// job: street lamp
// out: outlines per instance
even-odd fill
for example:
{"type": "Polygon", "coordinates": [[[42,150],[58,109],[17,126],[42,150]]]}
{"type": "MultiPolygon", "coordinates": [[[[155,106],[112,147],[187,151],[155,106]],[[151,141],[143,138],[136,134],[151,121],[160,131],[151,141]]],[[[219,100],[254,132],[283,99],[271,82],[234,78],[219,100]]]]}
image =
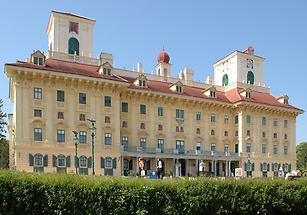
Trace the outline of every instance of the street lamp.
{"type": "Polygon", "coordinates": [[[95,124],[96,121],[93,119],[87,119],[91,124],[91,129],[90,127],[91,131],[92,147],[92,173],[93,177],[95,175],[94,166],[94,142],[95,133],[96,129],[95,124]]]}
{"type": "Polygon", "coordinates": [[[76,131],[72,131],[74,135],[73,139],[75,146],[75,160],[74,165],[75,163],[75,174],[78,174],[78,167],[77,163],[78,157],[77,149],[79,140],[78,137],[78,132],[76,131]]]}
{"type": "Polygon", "coordinates": [[[248,156],[247,169],[247,176],[250,177],[251,175],[252,168],[251,164],[252,166],[250,159],[250,155],[248,152],[248,156]]]}

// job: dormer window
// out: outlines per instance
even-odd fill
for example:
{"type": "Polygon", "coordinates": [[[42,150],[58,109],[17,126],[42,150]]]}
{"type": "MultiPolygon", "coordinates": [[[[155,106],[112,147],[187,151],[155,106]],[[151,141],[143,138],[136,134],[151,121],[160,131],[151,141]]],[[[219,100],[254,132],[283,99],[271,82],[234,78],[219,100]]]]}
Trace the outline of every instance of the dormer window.
{"type": "Polygon", "coordinates": [[[246,92],[246,98],[250,98],[251,97],[251,93],[250,92],[246,92]]]}
{"type": "Polygon", "coordinates": [[[99,67],[98,71],[99,73],[99,74],[107,76],[111,76],[112,74],[112,66],[107,62],[103,64],[99,67]]]}
{"type": "Polygon", "coordinates": [[[109,75],[110,77],[111,73],[111,69],[109,68],[103,68],[103,74],[105,75],[109,75]]]}
{"type": "Polygon", "coordinates": [[[217,98],[217,92],[215,87],[213,86],[210,87],[202,91],[203,94],[209,97],[213,98],[217,98]]]}
{"type": "Polygon", "coordinates": [[[282,96],[278,98],[277,97],[278,102],[285,104],[287,104],[288,106],[289,102],[289,97],[286,95],[284,95],[282,96]]]}
{"type": "Polygon", "coordinates": [[[43,53],[39,51],[35,51],[31,56],[31,61],[34,65],[38,65],[40,66],[44,65],[44,63],[45,57],[43,53]]]}
{"type": "Polygon", "coordinates": [[[180,86],[176,86],[176,92],[178,93],[182,93],[182,87],[180,86]]]}
{"type": "Polygon", "coordinates": [[[136,80],[135,79],[134,85],[137,86],[146,88],[147,86],[147,79],[145,75],[144,74],[140,74],[136,80]]]}
{"type": "Polygon", "coordinates": [[[171,90],[177,93],[183,93],[183,84],[179,81],[175,83],[170,86],[170,90],[171,90]]]}
{"type": "Polygon", "coordinates": [[[240,94],[240,95],[249,99],[251,98],[251,94],[252,90],[250,88],[246,88],[243,90],[242,91],[240,94]]]}

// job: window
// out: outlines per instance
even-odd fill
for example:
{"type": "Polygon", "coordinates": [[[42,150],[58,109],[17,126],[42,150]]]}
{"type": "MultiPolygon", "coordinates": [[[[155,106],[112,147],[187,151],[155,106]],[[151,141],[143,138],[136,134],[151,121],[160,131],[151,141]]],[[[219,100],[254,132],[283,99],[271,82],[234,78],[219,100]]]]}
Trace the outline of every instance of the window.
{"type": "Polygon", "coordinates": [[[79,55],[79,42],[76,38],[72,37],[68,40],[68,53],[74,55],[79,55]]]}
{"type": "Polygon", "coordinates": [[[109,75],[110,77],[111,73],[111,69],[109,68],[103,68],[103,74],[105,75],[109,75]]]}
{"type": "Polygon", "coordinates": [[[239,151],[239,144],[235,144],[235,153],[238,153],[239,151]]]}
{"type": "Polygon", "coordinates": [[[215,132],[212,128],[211,133],[211,135],[215,135],[215,132]]]}
{"type": "Polygon", "coordinates": [[[79,93],[79,104],[86,104],[86,93],[79,93]]]}
{"type": "Polygon", "coordinates": [[[111,97],[109,96],[105,96],[104,99],[105,107],[111,107],[111,97]]]}
{"type": "Polygon", "coordinates": [[[163,152],[164,148],[164,139],[158,139],[157,144],[158,144],[158,148],[162,150],[160,151],[163,152]]]}
{"type": "Polygon", "coordinates": [[[196,112],[196,120],[199,121],[201,120],[201,112],[196,112]]]}
{"type": "Polygon", "coordinates": [[[251,117],[252,116],[248,115],[246,117],[246,123],[249,124],[251,123],[251,117]]]}
{"type": "Polygon", "coordinates": [[[44,63],[44,59],[41,57],[34,57],[33,60],[33,64],[38,65],[43,65],[44,63]]]}
{"type": "Polygon", "coordinates": [[[277,138],[278,137],[277,133],[274,133],[273,136],[275,138],[277,138]]]}
{"type": "Polygon", "coordinates": [[[246,151],[247,153],[251,153],[251,144],[246,144],[246,151]]]}
{"type": "Polygon", "coordinates": [[[265,138],[266,137],[266,133],[264,132],[262,132],[262,137],[265,138]]]}
{"type": "Polygon", "coordinates": [[[63,90],[57,90],[57,101],[60,102],[64,102],[64,95],[65,95],[63,90]]]}
{"type": "Polygon", "coordinates": [[[273,119],[273,123],[274,127],[278,127],[278,120],[277,119],[273,119]]]}
{"type": "Polygon", "coordinates": [[[288,128],[288,120],[284,120],[284,128],[288,128]]]}
{"type": "Polygon", "coordinates": [[[140,138],[140,148],[141,146],[144,150],[146,147],[146,138],[140,138]]]}
{"type": "Polygon", "coordinates": [[[254,84],[254,75],[252,71],[248,71],[247,76],[247,83],[250,84],[254,84]]]}
{"type": "Polygon", "coordinates": [[[179,132],[180,131],[179,126],[176,126],[176,132],[179,132]]]}
{"type": "Polygon", "coordinates": [[[228,76],[226,73],[223,77],[222,82],[222,86],[228,86],[228,83],[229,79],[228,81],[228,76]]]}
{"type": "Polygon", "coordinates": [[[112,134],[110,133],[105,133],[105,145],[112,145],[112,134]]]}
{"type": "Polygon", "coordinates": [[[122,112],[128,112],[128,103],[126,102],[122,102],[122,112]]]}
{"type": "Polygon", "coordinates": [[[161,131],[163,130],[163,125],[159,124],[158,126],[158,130],[161,131]]]}
{"type": "Polygon", "coordinates": [[[34,166],[37,167],[43,167],[43,155],[41,154],[35,154],[34,157],[34,166]]]}
{"type": "Polygon", "coordinates": [[[235,131],[235,137],[238,137],[238,131],[235,131]]]}
{"type": "Polygon", "coordinates": [[[239,119],[237,114],[235,117],[235,124],[238,124],[239,119]]]}
{"type": "Polygon", "coordinates": [[[57,130],[57,142],[65,142],[65,130],[57,130]]]}
{"type": "Polygon", "coordinates": [[[42,88],[34,88],[34,99],[42,99],[42,88]]]}
{"type": "Polygon", "coordinates": [[[105,116],[105,123],[110,123],[110,117],[109,116],[105,116]]]}
{"type": "Polygon", "coordinates": [[[72,32],[76,32],[74,33],[78,34],[79,24],[76,22],[69,22],[69,33],[72,32]]]}
{"type": "Polygon", "coordinates": [[[183,91],[182,90],[182,86],[176,86],[176,92],[178,93],[182,93],[183,91]]]}
{"type": "Polygon", "coordinates": [[[123,121],[122,123],[122,127],[125,128],[129,127],[128,126],[127,121],[123,121]]]}
{"type": "Polygon", "coordinates": [[[224,124],[228,124],[229,120],[229,116],[227,115],[225,115],[224,118],[224,124]]]}
{"type": "Polygon", "coordinates": [[[163,111],[163,107],[158,107],[158,116],[163,116],[164,115],[163,111]]]}
{"type": "Polygon", "coordinates": [[[287,140],[287,134],[284,134],[284,139],[287,140]]]}
{"type": "Polygon", "coordinates": [[[176,140],[176,149],[177,149],[179,154],[184,154],[185,151],[184,142],[183,140],[176,140]]]}
{"type": "Polygon", "coordinates": [[[225,131],[224,134],[225,137],[229,136],[228,135],[228,131],[225,131]]]}
{"type": "Polygon", "coordinates": [[[246,96],[245,94],[246,98],[251,98],[251,92],[250,93],[249,91],[245,92],[246,96]]]}
{"type": "Polygon", "coordinates": [[[57,117],[59,119],[64,119],[64,112],[58,112],[57,117]]]}
{"type": "Polygon", "coordinates": [[[178,109],[176,109],[176,119],[184,119],[184,110],[178,109]]]}
{"type": "Polygon", "coordinates": [[[278,147],[279,146],[275,145],[273,147],[273,154],[276,154],[274,155],[278,154],[278,147]]]}
{"type": "Polygon", "coordinates": [[[211,114],[211,119],[210,117],[211,122],[216,122],[216,114],[211,114]]]}
{"type": "Polygon", "coordinates": [[[80,114],[79,119],[81,121],[85,121],[85,117],[86,119],[85,114],[80,114]]]}
{"type": "Polygon", "coordinates": [[[128,137],[122,137],[122,144],[124,151],[127,151],[128,149],[128,137]]]}
{"type": "Polygon", "coordinates": [[[267,150],[267,145],[266,144],[262,144],[262,153],[265,154],[267,150]]]}
{"type": "Polygon", "coordinates": [[[40,117],[41,119],[42,115],[42,110],[38,109],[34,109],[34,117],[40,117]]]}
{"type": "Polygon", "coordinates": [[[66,167],[65,163],[65,159],[66,160],[64,155],[58,155],[57,158],[57,166],[60,167],[66,167]]]}
{"type": "Polygon", "coordinates": [[[196,130],[196,134],[200,134],[200,128],[197,128],[196,130]]]}
{"type": "Polygon", "coordinates": [[[284,146],[284,155],[287,155],[288,153],[288,146],[284,146]]]}
{"type": "Polygon", "coordinates": [[[140,114],[146,114],[146,105],[142,104],[140,106],[140,114]]]}
{"type": "Polygon", "coordinates": [[[217,144],[213,143],[211,145],[211,152],[215,152],[216,150],[216,145],[217,144]]]}
{"type": "Polygon", "coordinates": [[[266,125],[266,117],[262,117],[262,125],[266,125]]]}
{"type": "Polygon", "coordinates": [[[228,144],[224,144],[224,153],[228,153],[229,149],[229,145],[228,144]]]}
{"type": "Polygon", "coordinates": [[[144,80],[139,80],[139,86],[144,87],[146,87],[146,81],[144,80]]]}
{"type": "Polygon", "coordinates": [[[111,157],[106,157],[105,162],[105,167],[103,168],[108,169],[112,169],[113,167],[113,161],[111,157]]]}
{"type": "Polygon", "coordinates": [[[80,156],[79,160],[80,164],[80,168],[87,168],[88,159],[84,156],[80,156]]]}
{"type": "Polygon", "coordinates": [[[274,172],[278,171],[278,165],[279,164],[275,163],[273,164],[273,168],[272,168],[274,172]]]}
{"type": "Polygon", "coordinates": [[[247,136],[250,136],[251,133],[250,130],[247,130],[247,136]]]}
{"type": "Polygon", "coordinates": [[[196,150],[199,151],[201,150],[201,144],[202,143],[198,142],[196,144],[196,150]]]}
{"type": "Polygon", "coordinates": [[[81,131],[79,132],[80,144],[86,144],[87,142],[87,132],[85,131],[81,131]]]}
{"type": "Polygon", "coordinates": [[[216,96],[216,92],[212,90],[210,90],[210,97],[211,97],[215,98],[216,96]]]}
{"type": "Polygon", "coordinates": [[[268,168],[268,164],[267,163],[263,163],[262,166],[262,170],[263,172],[267,172],[268,168]]]}
{"type": "Polygon", "coordinates": [[[184,132],[184,127],[180,127],[180,132],[184,132]]]}
{"type": "Polygon", "coordinates": [[[140,129],[145,129],[145,123],[140,123],[140,129]]]}
{"type": "Polygon", "coordinates": [[[42,128],[34,128],[34,141],[42,141],[42,128]]]}

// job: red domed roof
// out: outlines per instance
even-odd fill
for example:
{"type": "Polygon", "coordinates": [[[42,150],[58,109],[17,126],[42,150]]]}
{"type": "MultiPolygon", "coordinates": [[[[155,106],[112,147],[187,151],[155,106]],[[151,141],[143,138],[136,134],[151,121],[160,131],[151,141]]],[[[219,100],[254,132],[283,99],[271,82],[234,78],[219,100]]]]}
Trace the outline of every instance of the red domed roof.
{"type": "Polygon", "coordinates": [[[157,59],[158,61],[158,63],[165,63],[169,64],[170,58],[167,52],[163,51],[165,50],[163,48],[162,52],[160,52],[157,59]]]}

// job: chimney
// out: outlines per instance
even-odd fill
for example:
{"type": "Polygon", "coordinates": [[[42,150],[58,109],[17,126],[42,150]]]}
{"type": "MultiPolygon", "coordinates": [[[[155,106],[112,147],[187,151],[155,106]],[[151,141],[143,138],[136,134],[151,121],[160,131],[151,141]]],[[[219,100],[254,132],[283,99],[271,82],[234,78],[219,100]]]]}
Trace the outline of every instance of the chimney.
{"type": "Polygon", "coordinates": [[[142,65],[143,64],[139,63],[137,65],[137,71],[138,73],[142,73],[143,72],[142,65]]]}
{"type": "Polygon", "coordinates": [[[189,68],[184,68],[184,71],[183,71],[185,83],[188,85],[192,85],[193,84],[194,74],[193,69],[189,68]]]}
{"type": "Polygon", "coordinates": [[[113,58],[112,54],[108,53],[105,53],[103,52],[101,53],[99,59],[100,57],[100,65],[104,65],[102,64],[109,63],[112,67],[113,65],[113,58]]]}

